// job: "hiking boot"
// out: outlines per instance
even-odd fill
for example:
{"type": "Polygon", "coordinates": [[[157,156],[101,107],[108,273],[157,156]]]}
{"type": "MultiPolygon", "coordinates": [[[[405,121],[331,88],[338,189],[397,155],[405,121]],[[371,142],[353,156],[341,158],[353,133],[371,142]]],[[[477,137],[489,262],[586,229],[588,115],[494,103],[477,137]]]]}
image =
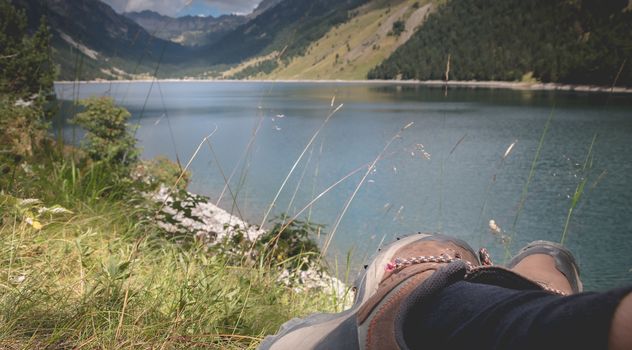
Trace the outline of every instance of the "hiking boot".
{"type": "Polygon", "coordinates": [[[578,293],[582,291],[583,287],[579,277],[579,270],[576,262],[571,252],[562,246],[556,243],[545,241],[536,241],[531,243],[519,251],[517,255],[511,260],[507,266],[510,270],[528,279],[537,283],[547,290],[566,295],[578,293]]]}
{"type": "Polygon", "coordinates": [[[450,265],[469,270],[480,265],[477,255],[467,243],[458,239],[443,235],[418,233],[398,240],[383,248],[379,252],[355,283],[356,294],[354,304],[350,309],[337,314],[315,314],[302,319],[294,319],[284,323],[276,335],[266,337],[259,347],[264,350],[271,349],[377,349],[398,348],[394,323],[400,305],[410,292],[425,281],[442,267],[450,265]]]}

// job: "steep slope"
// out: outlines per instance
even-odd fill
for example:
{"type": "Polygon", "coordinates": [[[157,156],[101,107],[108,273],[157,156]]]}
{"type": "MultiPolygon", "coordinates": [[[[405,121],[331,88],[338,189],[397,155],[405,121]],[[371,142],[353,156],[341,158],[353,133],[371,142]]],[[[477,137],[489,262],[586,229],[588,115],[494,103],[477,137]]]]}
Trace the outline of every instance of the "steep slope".
{"type": "Polygon", "coordinates": [[[257,6],[254,11],[246,16],[248,19],[252,19],[256,17],[275,6],[283,0],[262,0],[257,6]]]}
{"type": "Polygon", "coordinates": [[[407,0],[405,1],[373,1],[353,11],[353,17],[347,21],[333,28],[324,36],[310,45],[307,49],[305,55],[293,57],[287,64],[280,63],[279,67],[269,74],[258,76],[262,78],[283,79],[365,79],[369,70],[374,67],[392,54],[396,48],[404,44],[424,21],[435,6],[432,0],[407,0]]]}
{"type": "Polygon", "coordinates": [[[135,76],[152,74],[160,61],[162,71],[167,70],[188,57],[189,51],[180,45],[154,37],[133,21],[116,13],[112,8],[98,0],[15,0],[15,5],[25,9],[29,20],[29,27],[36,28],[42,15],[46,16],[53,35],[54,58],[60,69],[60,79],[131,78],[135,76]]]}
{"type": "Polygon", "coordinates": [[[210,46],[206,53],[209,62],[213,64],[233,64],[258,55],[265,55],[275,51],[282,52],[284,58],[291,57],[302,54],[311,42],[320,38],[335,25],[348,20],[348,11],[366,2],[368,0],[284,0],[227,35],[214,45],[210,46]]]}
{"type": "Polygon", "coordinates": [[[546,82],[553,82],[610,85],[616,81],[618,85],[632,86],[632,66],[629,61],[632,56],[632,15],[628,0],[552,0],[548,1],[532,0],[508,0],[493,2],[485,0],[451,0],[441,7],[414,36],[388,59],[369,73],[369,78],[394,79],[398,78],[427,80],[444,79],[448,59],[450,63],[449,78],[453,80],[496,80],[513,81],[533,78],[546,82]]]}
{"type": "Polygon", "coordinates": [[[160,38],[185,45],[194,46],[199,46],[213,44],[226,34],[248,21],[248,17],[233,15],[224,15],[216,18],[211,16],[206,17],[194,16],[187,16],[175,18],[162,15],[152,11],[147,10],[140,12],[133,12],[125,13],[124,15],[140,25],[150,33],[160,38]]]}

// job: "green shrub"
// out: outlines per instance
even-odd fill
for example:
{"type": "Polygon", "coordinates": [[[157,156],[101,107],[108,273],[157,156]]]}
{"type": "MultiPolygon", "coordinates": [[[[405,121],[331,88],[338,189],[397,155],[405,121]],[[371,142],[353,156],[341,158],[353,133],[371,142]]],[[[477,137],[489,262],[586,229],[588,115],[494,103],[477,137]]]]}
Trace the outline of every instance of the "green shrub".
{"type": "Polygon", "coordinates": [[[312,223],[308,221],[296,220],[289,222],[289,217],[284,214],[273,219],[274,226],[263,235],[258,241],[258,250],[268,261],[283,265],[287,268],[293,268],[297,266],[296,262],[291,260],[297,257],[303,257],[305,263],[299,266],[300,269],[305,270],[316,263],[320,254],[320,250],[317,244],[312,237],[318,233],[323,234],[322,230],[324,225],[312,223]]]}
{"type": "Polygon", "coordinates": [[[7,155],[11,158],[18,156],[32,156],[36,150],[42,146],[47,138],[46,124],[44,120],[44,111],[36,104],[31,103],[27,106],[16,105],[15,102],[9,99],[0,97],[0,131],[0,156],[7,155]]]}
{"type": "Polygon", "coordinates": [[[85,107],[85,110],[77,115],[73,120],[73,122],[85,129],[86,133],[83,146],[92,160],[106,163],[115,167],[126,167],[137,161],[139,155],[139,151],[136,147],[136,141],[132,133],[133,127],[130,127],[127,123],[131,115],[125,108],[116,106],[111,98],[103,97],[91,98],[80,101],[80,104],[85,107]]]}
{"type": "Polygon", "coordinates": [[[190,180],[191,174],[188,170],[183,175],[182,170],[180,165],[163,156],[159,156],[153,159],[142,161],[137,164],[132,174],[132,177],[147,186],[149,190],[156,190],[162,185],[169,187],[177,183],[177,189],[182,191],[186,189],[190,180]]]}
{"type": "Polygon", "coordinates": [[[401,20],[398,20],[394,22],[392,26],[392,30],[388,33],[391,35],[398,37],[406,30],[405,26],[405,22],[401,20]]]}

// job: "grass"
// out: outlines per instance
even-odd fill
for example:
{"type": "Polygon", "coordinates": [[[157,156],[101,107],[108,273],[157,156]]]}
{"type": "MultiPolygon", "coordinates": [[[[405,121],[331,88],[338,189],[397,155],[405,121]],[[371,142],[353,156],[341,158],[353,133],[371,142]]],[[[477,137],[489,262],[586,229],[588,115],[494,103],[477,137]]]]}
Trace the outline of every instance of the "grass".
{"type": "Polygon", "coordinates": [[[0,200],[0,348],[195,348],[255,348],[265,335],[274,333],[284,321],[316,311],[337,311],[342,304],[333,296],[320,291],[296,290],[278,281],[281,271],[273,265],[238,261],[222,254],[211,254],[202,246],[177,244],[160,233],[151,219],[145,202],[140,198],[129,194],[133,188],[125,181],[111,182],[104,170],[97,167],[80,168],[68,161],[51,160],[32,166],[32,173],[27,176],[20,166],[10,196],[4,184],[0,200]],[[38,209],[60,205],[70,211],[43,215],[38,209]],[[43,203],[19,200],[28,197],[41,198],[43,203]]]}
{"type": "Polygon", "coordinates": [[[527,180],[524,185],[522,191],[512,226],[508,236],[508,240],[507,244],[504,244],[505,254],[504,258],[507,262],[511,255],[510,246],[516,232],[516,227],[526,201],[530,185],[535,175],[541,152],[552,120],[554,115],[555,107],[553,106],[542,131],[530,169],[527,180]]]}
{"type": "Polygon", "coordinates": [[[592,140],[585,160],[582,169],[582,177],[581,181],[577,185],[575,191],[571,200],[571,204],[567,215],[563,231],[561,236],[560,243],[562,246],[565,242],[569,226],[573,213],[579,202],[584,192],[586,183],[588,182],[588,177],[587,170],[591,168],[592,164],[592,153],[594,145],[597,138],[597,134],[595,133],[592,140]]]}

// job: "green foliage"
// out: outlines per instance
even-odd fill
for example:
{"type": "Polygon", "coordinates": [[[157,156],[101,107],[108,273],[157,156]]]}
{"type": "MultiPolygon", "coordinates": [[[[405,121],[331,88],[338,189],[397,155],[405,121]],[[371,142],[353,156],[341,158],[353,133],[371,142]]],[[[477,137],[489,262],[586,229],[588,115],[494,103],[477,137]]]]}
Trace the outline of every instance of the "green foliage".
{"type": "Polygon", "coordinates": [[[72,121],[86,130],[84,142],[84,146],[88,154],[93,160],[103,162],[116,167],[121,166],[126,167],[133,163],[138,159],[139,151],[136,147],[136,141],[132,133],[132,128],[127,123],[131,115],[126,109],[116,106],[111,98],[102,97],[85,99],[81,101],[81,105],[85,107],[85,111],[78,114],[72,121]]]}
{"type": "Polygon", "coordinates": [[[46,141],[46,122],[47,112],[44,107],[47,99],[53,90],[54,70],[51,62],[49,41],[50,37],[45,19],[41,19],[39,28],[32,37],[27,34],[26,16],[24,11],[16,10],[7,0],[0,0],[0,131],[0,163],[4,163],[16,156],[30,156],[46,141]]]}
{"type": "Polygon", "coordinates": [[[573,1],[561,0],[548,1],[530,0],[512,0],[491,2],[487,0],[452,0],[441,6],[411,38],[388,59],[368,73],[368,78],[391,79],[400,76],[404,79],[441,80],[445,75],[447,56],[451,55],[450,78],[456,80],[490,80],[519,81],[530,71],[536,80],[546,82],[611,85],[617,80],[617,85],[632,86],[632,66],[628,60],[632,55],[631,35],[632,31],[632,11],[623,11],[627,1],[607,1],[608,5],[596,0],[573,1]]]}
{"type": "Polygon", "coordinates": [[[10,160],[17,156],[29,156],[33,155],[35,151],[43,146],[47,139],[45,116],[44,110],[38,102],[34,101],[30,101],[26,102],[22,100],[15,101],[13,95],[0,95],[0,138],[0,162],[3,156],[7,156],[10,160]]]}
{"type": "Polygon", "coordinates": [[[232,78],[237,79],[242,79],[252,77],[256,77],[259,73],[268,74],[275,70],[278,66],[278,62],[275,58],[270,60],[266,60],[258,63],[252,66],[246,68],[233,75],[232,78]]]}
{"type": "Polygon", "coordinates": [[[398,21],[393,22],[392,29],[389,33],[389,35],[392,35],[398,37],[406,30],[405,23],[405,22],[401,20],[396,20],[398,21]]]}
{"type": "Polygon", "coordinates": [[[180,165],[163,156],[159,156],[154,159],[139,161],[132,173],[132,177],[137,180],[146,185],[148,190],[156,190],[162,185],[167,186],[171,186],[177,182],[177,190],[186,190],[192,174],[188,171],[182,173],[183,170],[180,165]]]}
{"type": "Polygon", "coordinates": [[[325,234],[322,230],[325,226],[307,221],[296,220],[289,222],[289,217],[284,214],[273,219],[274,226],[264,235],[257,242],[260,252],[266,255],[269,261],[273,261],[285,267],[296,266],[295,262],[291,259],[298,257],[302,257],[304,263],[298,266],[300,269],[305,270],[312,266],[318,259],[320,252],[319,248],[313,237],[318,234],[325,234]]]}
{"type": "Polygon", "coordinates": [[[17,10],[6,0],[0,0],[0,94],[10,94],[18,98],[30,98],[34,95],[46,96],[52,92],[53,84],[55,75],[51,57],[50,42],[51,36],[45,18],[41,18],[38,30],[31,37],[27,33],[27,19],[24,11],[17,10]]]}

